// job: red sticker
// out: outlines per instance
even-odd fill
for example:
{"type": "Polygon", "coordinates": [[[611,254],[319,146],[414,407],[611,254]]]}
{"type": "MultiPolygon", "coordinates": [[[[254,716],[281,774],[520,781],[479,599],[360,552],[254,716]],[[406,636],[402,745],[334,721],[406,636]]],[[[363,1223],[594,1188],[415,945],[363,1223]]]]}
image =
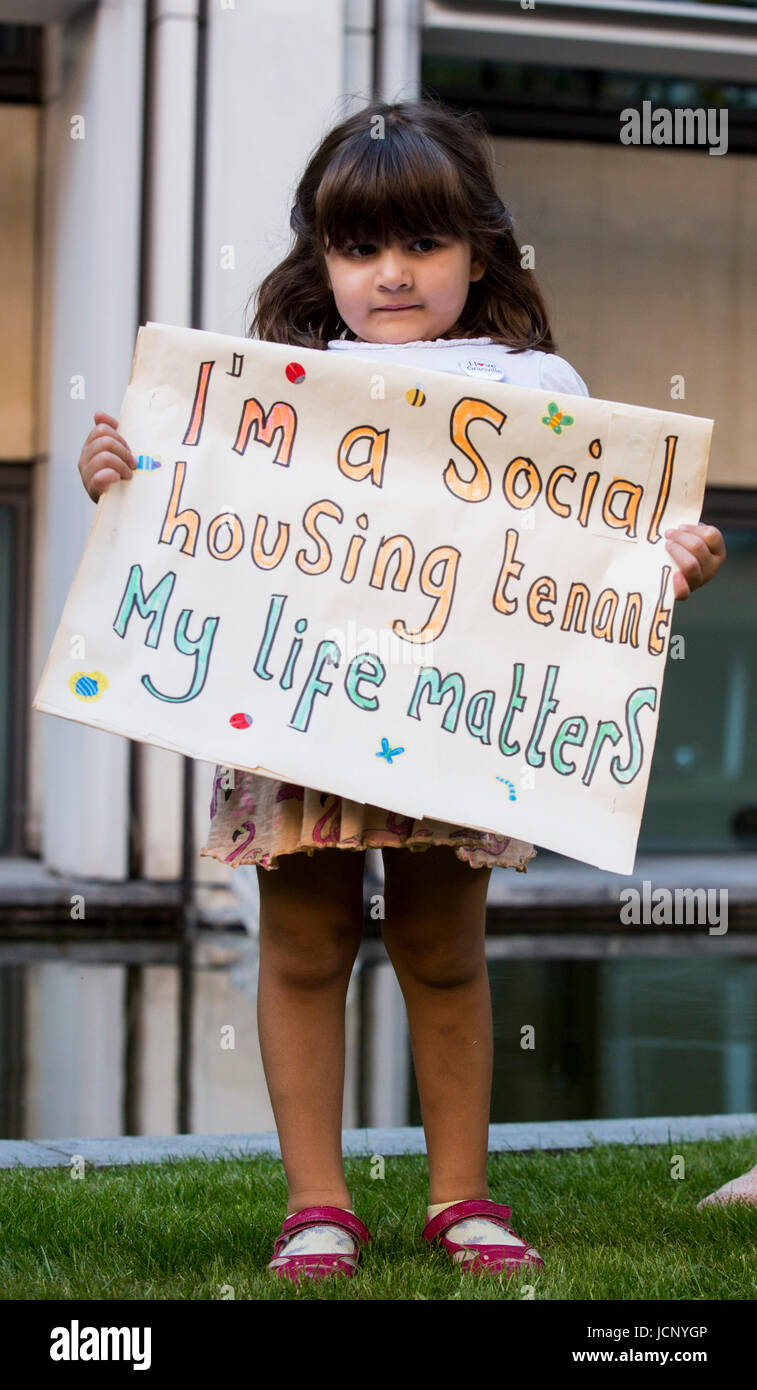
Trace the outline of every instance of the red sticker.
{"type": "Polygon", "coordinates": [[[305,373],[304,369],[299,363],[291,362],[286,366],[286,375],[290,382],[294,384],[300,384],[305,378],[305,373]]]}
{"type": "Polygon", "coordinates": [[[231,715],[229,722],[234,728],[243,729],[250,727],[252,723],[252,717],[247,713],[239,712],[231,715]]]}

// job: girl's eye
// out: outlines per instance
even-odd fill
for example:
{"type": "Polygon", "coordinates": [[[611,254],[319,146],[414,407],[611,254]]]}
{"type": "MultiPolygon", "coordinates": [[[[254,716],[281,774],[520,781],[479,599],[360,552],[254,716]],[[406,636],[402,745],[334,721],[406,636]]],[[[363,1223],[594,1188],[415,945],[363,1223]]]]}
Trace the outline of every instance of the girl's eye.
{"type": "MultiPolygon", "coordinates": [[[[351,245],[346,248],[346,254],[354,259],[365,258],[361,255],[353,256],[353,252],[359,252],[365,251],[369,254],[373,254],[376,249],[375,245],[368,243],[360,243],[351,245]]],[[[434,239],[429,237],[421,237],[412,242],[410,246],[417,246],[424,242],[430,248],[437,247],[440,243],[434,239]]]]}

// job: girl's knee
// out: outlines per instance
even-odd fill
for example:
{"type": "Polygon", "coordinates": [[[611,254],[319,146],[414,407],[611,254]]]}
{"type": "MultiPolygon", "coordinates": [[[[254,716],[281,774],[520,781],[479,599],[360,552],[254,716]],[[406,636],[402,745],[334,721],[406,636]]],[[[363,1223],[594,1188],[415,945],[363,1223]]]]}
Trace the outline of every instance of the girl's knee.
{"type": "Polygon", "coordinates": [[[468,939],[453,944],[435,941],[428,934],[420,937],[411,933],[394,935],[385,932],[384,941],[392,963],[400,977],[409,977],[417,983],[442,989],[454,988],[469,984],[476,980],[482,971],[486,974],[486,960],[482,944],[468,939]]]}
{"type": "MultiPolygon", "coordinates": [[[[318,989],[341,983],[346,987],[352,972],[360,945],[346,944],[329,940],[315,946],[311,943],[288,944],[265,952],[265,963],[267,968],[273,968],[279,981],[285,984],[303,989],[318,989]]],[[[261,950],[261,964],[264,957],[261,950]]]]}
{"type": "Polygon", "coordinates": [[[318,986],[349,978],[361,944],[363,927],[361,901],[351,904],[339,901],[332,904],[306,892],[299,894],[288,892],[282,902],[272,897],[261,903],[259,930],[261,957],[281,978],[293,984],[318,986]]]}
{"type": "Polygon", "coordinates": [[[323,918],[319,914],[307,911],[307,906],[303,903],[303,911],[298,920],[273,921],[262,913],[260,924],[260,939],[261,961],[275,970],[278,977],[291,984],[316,987],[349,978],[358,953],[362,936],[362,925],[357,926],[352,922],[336,922],[333,917],[323,918]]]}

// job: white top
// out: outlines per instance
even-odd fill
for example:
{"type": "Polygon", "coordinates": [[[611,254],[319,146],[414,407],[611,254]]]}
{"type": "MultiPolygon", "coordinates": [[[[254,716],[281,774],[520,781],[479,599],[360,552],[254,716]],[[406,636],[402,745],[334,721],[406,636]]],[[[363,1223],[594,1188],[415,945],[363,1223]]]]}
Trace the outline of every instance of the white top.
{"type": "Polygon", "coordinates": [[[515,353],[510,347],[493,343],[490,337],[482,338],[418,340],[403,344],[378,344],[339,339],[329,341],[327,350],[348,351],[357,356],[470,376],[479,379],[499,380],[517,385],[586,396],[590,394],[584,381],[565,358],[536,349],[515,353]]]}

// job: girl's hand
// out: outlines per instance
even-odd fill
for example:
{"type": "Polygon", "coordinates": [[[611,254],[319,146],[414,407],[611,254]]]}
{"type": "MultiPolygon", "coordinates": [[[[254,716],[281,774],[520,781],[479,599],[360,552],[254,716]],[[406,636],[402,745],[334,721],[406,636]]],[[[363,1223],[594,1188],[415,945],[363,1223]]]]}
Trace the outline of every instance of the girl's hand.
{"type": "Polygon", "coordinates": [[[96,412],[94,416],[95,424],[84,444],[78,465],[82,481],[89,496],[96,503],[110,484],[123,478],[131,478],[133,470],[137,468],[137,462],[124,438],[117,431],[117,420],[103,412],[96,412]]]}
{"type": "Polygon", "coordinates": [[[674,598],[679,601],[688,598],[691,592],[709,582],[719,570],[726,557],[726,549],[723,535],[715,526],[702,524],[682,523],[679,527],[666,530],[666,548],[671,557],[680,567],[673,575],[674,598]]]}

